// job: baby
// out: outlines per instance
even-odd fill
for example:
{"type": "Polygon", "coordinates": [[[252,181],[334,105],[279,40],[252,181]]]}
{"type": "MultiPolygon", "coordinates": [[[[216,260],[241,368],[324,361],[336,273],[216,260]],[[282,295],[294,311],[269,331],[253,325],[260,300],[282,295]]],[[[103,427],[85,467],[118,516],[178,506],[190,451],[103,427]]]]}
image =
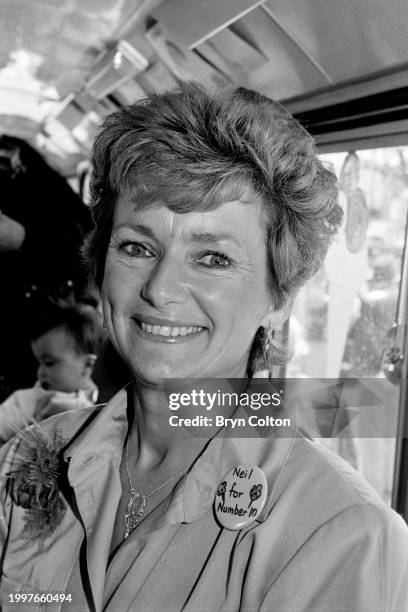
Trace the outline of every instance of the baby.
{"type": "Polygon", "coordinates": [[[77,306],[55,307],[45,315],[37,320],[31,331],[31,342],[32,350],[38,362],[37,382],[33,388],[16,391],[0,405],[0,444],[4,443],[16,433],[18,429],[25,427],[34,421],[40,421],[49,416],[74,408],[88,407],[95,403],[98,391],[92,379],[92,373],[97,354],[104,339],[103,331],[96,315],[90,307],[77,306]]]}

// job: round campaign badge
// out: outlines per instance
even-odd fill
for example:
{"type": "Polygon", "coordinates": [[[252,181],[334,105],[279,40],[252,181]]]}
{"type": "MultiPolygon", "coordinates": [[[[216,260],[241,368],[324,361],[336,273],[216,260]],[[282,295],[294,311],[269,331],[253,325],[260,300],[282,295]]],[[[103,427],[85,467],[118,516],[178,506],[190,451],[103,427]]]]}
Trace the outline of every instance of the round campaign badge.
{"type": "Polygon", "coordinates": [[[267,481],[264,473],[259,467],[249,464],[237,465],[226,474],[218,486],[214,502],[214,508],[216,517],[219,523],[224,527],[231,530],[239,530],[255,521],[260,514],[265,504],[267,495],[267,481]]]}

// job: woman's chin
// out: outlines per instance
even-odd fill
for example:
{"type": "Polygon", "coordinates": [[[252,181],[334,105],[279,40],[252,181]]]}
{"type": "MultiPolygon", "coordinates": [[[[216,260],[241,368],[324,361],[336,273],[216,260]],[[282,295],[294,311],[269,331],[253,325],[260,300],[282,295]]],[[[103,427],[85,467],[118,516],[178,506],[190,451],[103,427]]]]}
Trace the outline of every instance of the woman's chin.
{"type": "Polygon", "coordinates": [[[138,360],[138,364],[135,363],[132,369],[135,379],[141,383],[150,386],[161,386],[163,382],[170,379],[175,380],[185,380],[232,378],[244,378],[246,375],[246,365],[241,365],[233,364],[229,367],[225,363],[216,367],[216,359],[208,363],[201,362],[197,359],[188,358],[188,362],[171,364],[162,362],[142,361],[138,360]],[[142,367],[139,366],[143,363],[142,367]]]}
{"type": "Polygon", "coordinates": [[[140,354],[132,359],[131,369],[136,379],[151,385],[160,385],[164,379],[183,379],[216,378],[223,374],[217,374],[218,368],[215,368],[216,358],[210,359],[203,359],[203,355],[198,353],[186,353],[175,355],[171,360],[167,354],[165,357],[150,352],[149,354],[140,354]]]}
{"type": "Polygon", "coordinates": [[[161,366],[153,366],[146,368],[135,367],[133,370],[134,376],[137,381],[148,386],[161,386],[163,382],[169,379],[192,379],[201,378],[200,373],[191,369],[191,368],[179,366],[172,368],[168,364],[161,366]]]}

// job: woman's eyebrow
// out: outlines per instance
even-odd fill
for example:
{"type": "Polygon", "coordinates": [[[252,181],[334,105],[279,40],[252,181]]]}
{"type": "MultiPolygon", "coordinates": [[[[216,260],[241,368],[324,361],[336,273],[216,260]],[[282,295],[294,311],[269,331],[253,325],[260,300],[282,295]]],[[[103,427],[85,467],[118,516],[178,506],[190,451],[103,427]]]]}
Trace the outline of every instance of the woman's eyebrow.
{"type": "Polygon", "coordinates": [[[230,234],[226,233],[199,232],[193,232],[190,236],[191,240],[197,242],[205,243],[209,243],[227,241],[231,241],[238,245],[238,246],[242,246],[242,244],[237,238],[230,234]]]}
{"type": "Polygon", "coordinates": [[[124,227],[129,228],[144,235],[156,240],[156,236],[153,230],[148,226],[142,224],[130,223],[124,223],[115,228],[116,231],[124,227]]]}
{"type": "MultiPolygon", "coordinates": [[[[188,241],[203,243],[215,243],[225,241],[229,241],[234,243],[241,248],[244,245],[236,237],[229,233],[220,232],[222,233],[203,231],[204,232],[194,231],[188,237],[188,241]]],[[[154,231],[151,227],[141,224],[135,223],[124,223],[115,228],[116,231],[122,228],[126,227],[138,232],[157,241],[157,237],[154,231]]]]}

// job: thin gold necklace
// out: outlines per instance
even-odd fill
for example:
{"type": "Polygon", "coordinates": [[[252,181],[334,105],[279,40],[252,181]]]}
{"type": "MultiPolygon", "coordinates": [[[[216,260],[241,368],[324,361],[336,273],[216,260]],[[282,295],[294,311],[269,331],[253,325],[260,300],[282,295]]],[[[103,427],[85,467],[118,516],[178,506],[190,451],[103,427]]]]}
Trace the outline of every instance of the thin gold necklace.
{"type": "Polygon", "coordinates": [[[126,471],[129,483],[129,500],[127,504],[127,511],[124,518],[125,527],[123,537],[124,541],[133,532],[144,513],[148,500],[168,484],[184,474],[188,469],[188,467],[174,475],[149,493],[147,494],[142,494],[136,491],[133,485],[128,465],[128,446],[130,435],[126,442],[125,455],[125,461],[126,471]],[[134,507],[136,499],[138,504],[137,508],[134,507]]]}

